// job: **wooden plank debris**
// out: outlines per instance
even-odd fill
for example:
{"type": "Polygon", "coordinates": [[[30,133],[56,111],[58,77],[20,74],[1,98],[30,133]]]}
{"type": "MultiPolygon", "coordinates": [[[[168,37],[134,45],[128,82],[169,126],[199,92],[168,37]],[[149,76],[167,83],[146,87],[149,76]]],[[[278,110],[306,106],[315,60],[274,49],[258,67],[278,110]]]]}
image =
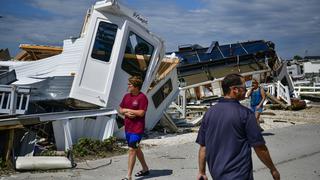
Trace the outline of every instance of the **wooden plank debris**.
{"type": "Polygon", "coordinates": [[[16,60],[23,61],[32,61],[41,59],[49,57],[60,54],[61,53],[63,49],[62,47],[54,46],[33,45],[27,44],[22,44],[18,47],[22,50],[15,58],[16,60]]]}
{"type": "Polygon", "coordinates": [[[21,128],[19,129],[23,128],[23,125],[13,125],[9,126],[0,126],[0,131],[3,130],[17,129],[21,128]]]}
{"type": "Polygon", "coordinates": [[[11,155],[13,146],[14,136],[14,129],[10,129],[9,131],[8,129],[8,141],[5,142],[5,145],[3,157],[5,164],[5,166],[9,167],[13,167],[12,161],[12,157],[11,155]]]}
{"type": "Polygon", "coordinates": [[[282,108],[287,109],[288,107],[289,106],[285,104],[269,93],[267,91],[266,94],[267,98],[271,100],[272,104],[273,103],[279,104],[282,108]]]}

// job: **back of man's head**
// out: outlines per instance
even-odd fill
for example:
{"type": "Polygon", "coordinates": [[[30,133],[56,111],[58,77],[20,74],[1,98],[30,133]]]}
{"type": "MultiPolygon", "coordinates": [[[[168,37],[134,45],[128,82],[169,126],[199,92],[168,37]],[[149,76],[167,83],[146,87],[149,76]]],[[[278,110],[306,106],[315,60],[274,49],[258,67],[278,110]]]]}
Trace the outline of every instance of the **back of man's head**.
{"type": "Polygon", "coordinates": [[[230,88],[230,87],[240,85],[242,85],[242,81],[241,78],[244,78],[240,75],[238,74],[230,74],[226,76],[225,77],[222,81],[222,87],[224,95],[228,95],[229,94],[231,89],[230,88]]]}

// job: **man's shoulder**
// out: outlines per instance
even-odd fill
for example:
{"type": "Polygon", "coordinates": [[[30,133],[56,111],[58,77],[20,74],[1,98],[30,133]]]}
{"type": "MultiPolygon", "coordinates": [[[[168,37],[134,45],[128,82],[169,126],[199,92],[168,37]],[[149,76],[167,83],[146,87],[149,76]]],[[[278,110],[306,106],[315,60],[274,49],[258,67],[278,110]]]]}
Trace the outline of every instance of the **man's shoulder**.
{"type": "Polygon", "coordinates": [[[239,104],[239,108],[240,108],[246,111],[251,111],[250,108],[249,108],[246,106],[240,103],[239,104]]]}
{"type": "Polygon", "coordinates": [[[233,108],[232,107],[240,110],[241,111],[248,113],[252,113],[252,110],[251,112],[250,108],[247,107],[240,103],[228,102],[230,103],[221,102],[216,103],[218,104],[213,105],[210,109],[212,110],[222,108],[226,108],[227,105],[229,108],[233,108]]]}
{"type": "Polygon", "coordinates": [[[143,92],[141,92],[140,91],[139,96],[147,97],[143,92]]]}
{"type": "Polygon", "coordinates": [[[225,104],[219,102],[213,105],[207,110],[206,114],[209,115],[216,115],[216,113],[217,113],[221,114],[220,113],[225,111],[222,110],[226,108],[224,106],[225,104]]]}
{"type": "Polygon", "coordinates": [[[239,104],[239,109],[241,113],[248,115],[254,115],[254,114],[251,109],[246,106],[245,106],[241,104],[239,104]]]}
{"type": "Polygon", "coordinates": [[[147,97],[144,93],[140,92],[139,96],[140,98],[147,99],[147,97]]]}
{"type": "Polygon", "coordinates": [[[123,97],[123,98],[127,98],[130,97],[130,93],[126,93],[123,97]]]}

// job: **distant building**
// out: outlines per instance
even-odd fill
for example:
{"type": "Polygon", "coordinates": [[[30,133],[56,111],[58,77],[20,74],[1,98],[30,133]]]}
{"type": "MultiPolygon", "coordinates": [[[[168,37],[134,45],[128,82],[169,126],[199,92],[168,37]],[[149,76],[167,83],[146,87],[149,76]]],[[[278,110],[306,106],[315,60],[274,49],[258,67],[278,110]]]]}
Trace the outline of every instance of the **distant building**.
{"type": "Polygon", "coordinates": [[[6,61],[11,59],[11,58],[8,48],[4,49],[0,49],[0,61],[6,61]]]}
{"type": "Polygon", "coordinates": [[[300,60],[296,60],[288,61],[287,65],[287,69],[288,73],[292,78],[294,80],[299,80],[297,79],[304,80],[309,80],[315,82],[317,82],[320,76],[320,56],[307,56],[300,60]]]}
{"type": "Polygon", "coordinates": [[[320,61],[320,56],[306,56],[305,55],[304,60],[308,60],[313,61],[313,60],[320,61]]]}
{"type": "Polygon", "coordinates": [[[320,75],[320,56],[306,56],[304,59],[306,60],[303,64],[304,73],[306,78],[312,78],[319,77],[320,75]]]}
{"type": "Polygon", "coordinates": [[[288,74],[292,76],[292,77],[301,76],[302,74],[303,66],[301,64],[294,62],[288,62],[287,64],[287,68],[288,74]]]}

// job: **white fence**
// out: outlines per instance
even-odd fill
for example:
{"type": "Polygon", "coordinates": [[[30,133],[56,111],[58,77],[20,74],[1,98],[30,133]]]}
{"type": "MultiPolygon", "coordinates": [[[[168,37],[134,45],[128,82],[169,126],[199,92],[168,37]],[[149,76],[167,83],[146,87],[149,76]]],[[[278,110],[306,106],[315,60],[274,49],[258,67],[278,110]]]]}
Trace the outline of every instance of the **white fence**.
{"type": "Polygon", "coordinates": [[[224,78],[220,78],[212,81],[208,81],[180,88],[180,90],[179,94],[177,98],[177,104],[174,102],[172,102],[171,106],[175,107],[181,114],[180,118],[184,118],[186,117],[187,101],[187,94],[188,90],[189,92],[195,88],[199,87],[201,90],[200,94],[204,96],[205,96],[205,91],[204,93],[205,86],[209,86],[208,85],[212,88],[212,95],[214,95],[221,96],[220,87],[220,86],[217,87],[216,83],[220,83],[220,81],[224,78]]]}
{"type": "MultiPolygon", "coordinates": [[[[179,113],[181,113],[180,119],[181,118],[185,118],[187,114],[187,92],[192,90],[193,88],[198,87],[199,87],[201,91],[200,94],[201,94],[207,85],[211,86],[213,94],[214,95],[221,96],[222,94],[221,93],[223,92],[219,92],[220,88],[219,84],[223,78],[219,78],[221,79],[216,79],[212,81],[209,81],[196,84],[181,88],[180,89],[180,93],[178,97],[177,98],[177,104],[173,102],[171,106],[172,107],[176,108],[179,113]]],[[[278,82],[269,84],[265,84],[263,85],[267,88],[267,92],[268,92],[272,95],[284,101],[286,105],[291,106],[291,101],[290,94],[288,86],[284,86],[279,80],[278,82]]],[[[320,93],[320,91],[318,92],[315,93],[320,93]]]]}
{"type": "MultiPolygon", "coordinates": [[[[187,114],[187,93],[189,93],[195,89],[193,88],[199,88],[200,90],[200,96],[206,97],[207,96],[213,95],[218,96],[222,96],[222,90],[220,84],[224,77],[220,78],[218,78],[211,81],[208,81],[195,84],[180,88],[180,91],[176,102],[178,103],[172,102],[171,107],[175,108],[180,114],[180,118],[185,118],[187,114]],[[209,86],[210,90],[207,90],[209,86]]],[[[268,69],[266,70],[257,71],[251,72],[243,73],[240,75],[244,76],[252,75],[258,75],[266,73],[271,71],[268,69]]]]}
{"type": "Polygon", "coordinates": [[[284,86],[279,80],[277,83],[267,84],[264,86],[267,88],[267,92],[271,93],[270,94],[270,95],[278,97],[277,98],[277,99],[281,99],[286,102],[286,103],[289,107],[291,104],[290,93],[288,87],[289,86],[284,86]]]}
{"type": "Polygon", "coordinates": [[[320,95],[320,87],[312,86],[314,87],[302,86],[298,86],[293,88],[295,89],[294,93],[297,98],[298,97],[302,94],[316,95],[320,95]]]}

